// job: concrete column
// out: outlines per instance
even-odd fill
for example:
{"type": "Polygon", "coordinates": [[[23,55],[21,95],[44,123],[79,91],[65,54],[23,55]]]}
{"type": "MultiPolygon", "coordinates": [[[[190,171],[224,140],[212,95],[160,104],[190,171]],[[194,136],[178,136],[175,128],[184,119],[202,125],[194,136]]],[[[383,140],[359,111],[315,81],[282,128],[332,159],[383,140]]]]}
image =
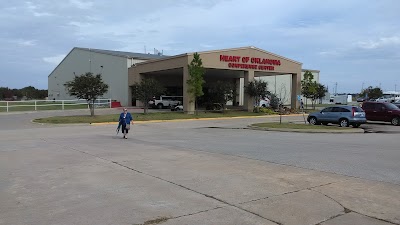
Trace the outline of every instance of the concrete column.
{"type": "Polygon", "coordinates": [[[129,85],[128,88],[128,104],[126,105],[131,106],[132,106],[132,89],[129,85]]]}
{"type": "Polygon", "coordinates": [[[234,81],[233,82],[235,86],[235,92],[234,94],[236,95],[233,100],[233,106],[239,106],[240,98],[240,88],[241,90],[240,83],[240,78],[236,78],[232,80],[234,81]]]}
{"type": "MultiPolygon", "coordinates": [[[[139,73],[135,73],[133,79],[133,83],[140,83],[144,77],[145,76],[139,73]]],[[[142,101],[136,100],[136,101],[136,105],[137,107],[141,107],[145,105],[141,102],[142,101]]],[[[130,89],[129,91],[131,94],[132,90],[130,87],[129,89],[130,89]]],[[[131,97],[132,99],[132,94],[131,97]]],[[[130,101],[132,101],[131,99],[130,101]]]]}
{"type": "Polygon", "coordinates": [[[183,69],[183,108],[186,113],[190,114],[194,114],[195,110],[195,103],[193,98],[188,92],[188,87],[187,80],[189,80],[189,72],[187,66],[184,66],[183,69]]]}
{"type": "MultiPolygon", "coordinates": [[[[254,107],[254,99],[251,97],[245,92],[244,95],[244,104],[243,104],[246,111],[252,112],[254,107]]],[[[246,86],[252,81],[254,81],[254,71],[252,70],[248,70],[250,71],[244,71],[244,86],[246,86]]]]}
{"type": "Polygon", "coordinates": [[[301,71],[300,71],[296,74],[292,74],[292,79],[291,102],[291,108],[294,109],[298,109],[300,104],[298,100],[297,101],[297,96],[301,94],[301,71]]]}

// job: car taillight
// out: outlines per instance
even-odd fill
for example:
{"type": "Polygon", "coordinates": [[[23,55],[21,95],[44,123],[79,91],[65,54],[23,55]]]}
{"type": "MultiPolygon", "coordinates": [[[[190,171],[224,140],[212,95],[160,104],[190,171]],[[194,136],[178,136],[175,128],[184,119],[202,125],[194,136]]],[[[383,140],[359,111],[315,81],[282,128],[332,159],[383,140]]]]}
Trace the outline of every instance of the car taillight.
{"type": "Polygon", "coordinates": [[[353,106],[352,111],[352,117],[356,116],[355,115],[355,108],[353,106]]]}

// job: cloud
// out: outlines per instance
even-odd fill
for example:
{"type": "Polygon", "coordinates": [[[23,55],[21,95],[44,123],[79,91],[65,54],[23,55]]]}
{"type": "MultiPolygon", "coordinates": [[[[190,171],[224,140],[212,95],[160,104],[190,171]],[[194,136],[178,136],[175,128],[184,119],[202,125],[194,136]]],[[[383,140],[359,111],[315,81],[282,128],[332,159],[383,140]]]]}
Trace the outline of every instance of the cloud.
{"type": "Polygon", "coordinates": [[[66,56],[65,54],[61,54],[59,55],[58,55],[50,57],[43,57],[43,61],[47,63],[53,64],[54,65],[58,65],[66,56]]]}
{"type": "Polygon", "coordinates": [[[37,40],[17,40],[16,42],[18,45],[27,47],[29,46],[33,46],[37,45],[37,40]]]}
{"type": "Polygon", "coordinates": [[[71,4],[76,7],[80,9],[89,9],[93,7],[94,3],[89,1],[75,0],[69,0],[70,4],[71,4]]]}
{"type": "Polygon", "coordinates": [[[68,23],[69,25],[74,26],[80,28],[85,28],[91,26],[92,24],[88,22],[87,22],[72,21],[68,23]]]}
{"type": "Polygon", "coordinates": [[[400,36],[393,36],[389,37],[384,37],[377,39],[379,40],[372,41],[374,40],[362,41],[358,42],[357,44],[360,48],[367,49],[376,49],[381,47],[392,46],[400,45],[400,36]]]}

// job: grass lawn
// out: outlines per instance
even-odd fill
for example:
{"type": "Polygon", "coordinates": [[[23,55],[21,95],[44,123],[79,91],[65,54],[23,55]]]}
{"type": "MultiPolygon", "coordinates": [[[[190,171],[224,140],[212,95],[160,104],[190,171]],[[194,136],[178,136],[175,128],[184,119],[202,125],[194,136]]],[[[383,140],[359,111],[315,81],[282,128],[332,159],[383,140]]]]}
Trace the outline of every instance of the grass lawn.
{"type": "MultiPolygon", "coordinates": [[[[35,111],[35,102],[33,101],[27,101],[25,102],[9,102],[8,107],[9,105],[9,112],[26,111],[35,111]]],[[[38,101],[36,105],[36,109],[37,111],[48,110],[62,110],[62,103],[60,102],[42,102],[38,101]]],[[[88,108],[87,104],[78,104],[69,102],[65,102],[64,105],[64,110],[73,109],[84,109],[88,108]]],[[[6,109],[7,103],[5,102],[0,102],[0,112],[7,112],[7,107],[6,109]]]]}
{"type": "MultiPolygon", "coordinates": [[[[162,120],[187,119],[210,118],[232,117],[251,116],[263,116],[268,114],[259,113],[255,113],[242,111],[229,111],[225,113],[211,112],[199,112],[198,115],[192,115],[186,114],[182,112],[175,112],[153,113],[144,114],[140,113],[131,113],[135,121],[139,121],[162,120]]],[[[35,119],[34,122],[43,123],[63,124],[80,123],[90,123],[113,122],[118,122],[119,114],[109,114],[107,115],[98,115],[93,117],[89,116],[72,116],[54,117],[35,119]]]]}
{"type": "Polygon", "coordinates": [[[274,123],[264,123],[252,124],[252,126],[254,126],[264,128],[277,128],[296,129],[318,129],[322,129],[327,130],[325,129],[334,130],[353,129],[352,128],[346,127],[341,127],[334,125],[330,126],[316,125],[311,125],[307,123],[307,124],[301,123],[303,124],[285,123],[280,124],[276,122],[274,123]]]}

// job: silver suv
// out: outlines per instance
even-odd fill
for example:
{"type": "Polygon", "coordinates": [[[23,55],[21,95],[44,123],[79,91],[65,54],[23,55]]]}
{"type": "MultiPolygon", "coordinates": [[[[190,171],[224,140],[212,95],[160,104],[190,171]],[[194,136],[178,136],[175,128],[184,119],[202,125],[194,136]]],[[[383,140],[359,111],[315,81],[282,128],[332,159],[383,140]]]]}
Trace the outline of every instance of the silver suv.
{"type": "Polygon", "coordinates": [[[366,123],[366,117],[365,113],[362,108],[354,106],[335,106],[331,107],[327,107],[319,112],[310,113],[307,119],[308,122],[313,125],[318,125],[320,124],[327,125],[330,123],[334,124],[338,124],[342,127],[347,127],[351,125],[356,128],[362,124],[366,123]]]}
{"type": "Polygon", "coordinates": [[[159,99],[155,99],[155,97],[153,100],[149,101],[149,105],[153,108],[163,109],[164,108],[170,108],[171,106],[175,106],[183,103],[181,101],[183,98],[183,96],[160,96],[159,99]]]}

